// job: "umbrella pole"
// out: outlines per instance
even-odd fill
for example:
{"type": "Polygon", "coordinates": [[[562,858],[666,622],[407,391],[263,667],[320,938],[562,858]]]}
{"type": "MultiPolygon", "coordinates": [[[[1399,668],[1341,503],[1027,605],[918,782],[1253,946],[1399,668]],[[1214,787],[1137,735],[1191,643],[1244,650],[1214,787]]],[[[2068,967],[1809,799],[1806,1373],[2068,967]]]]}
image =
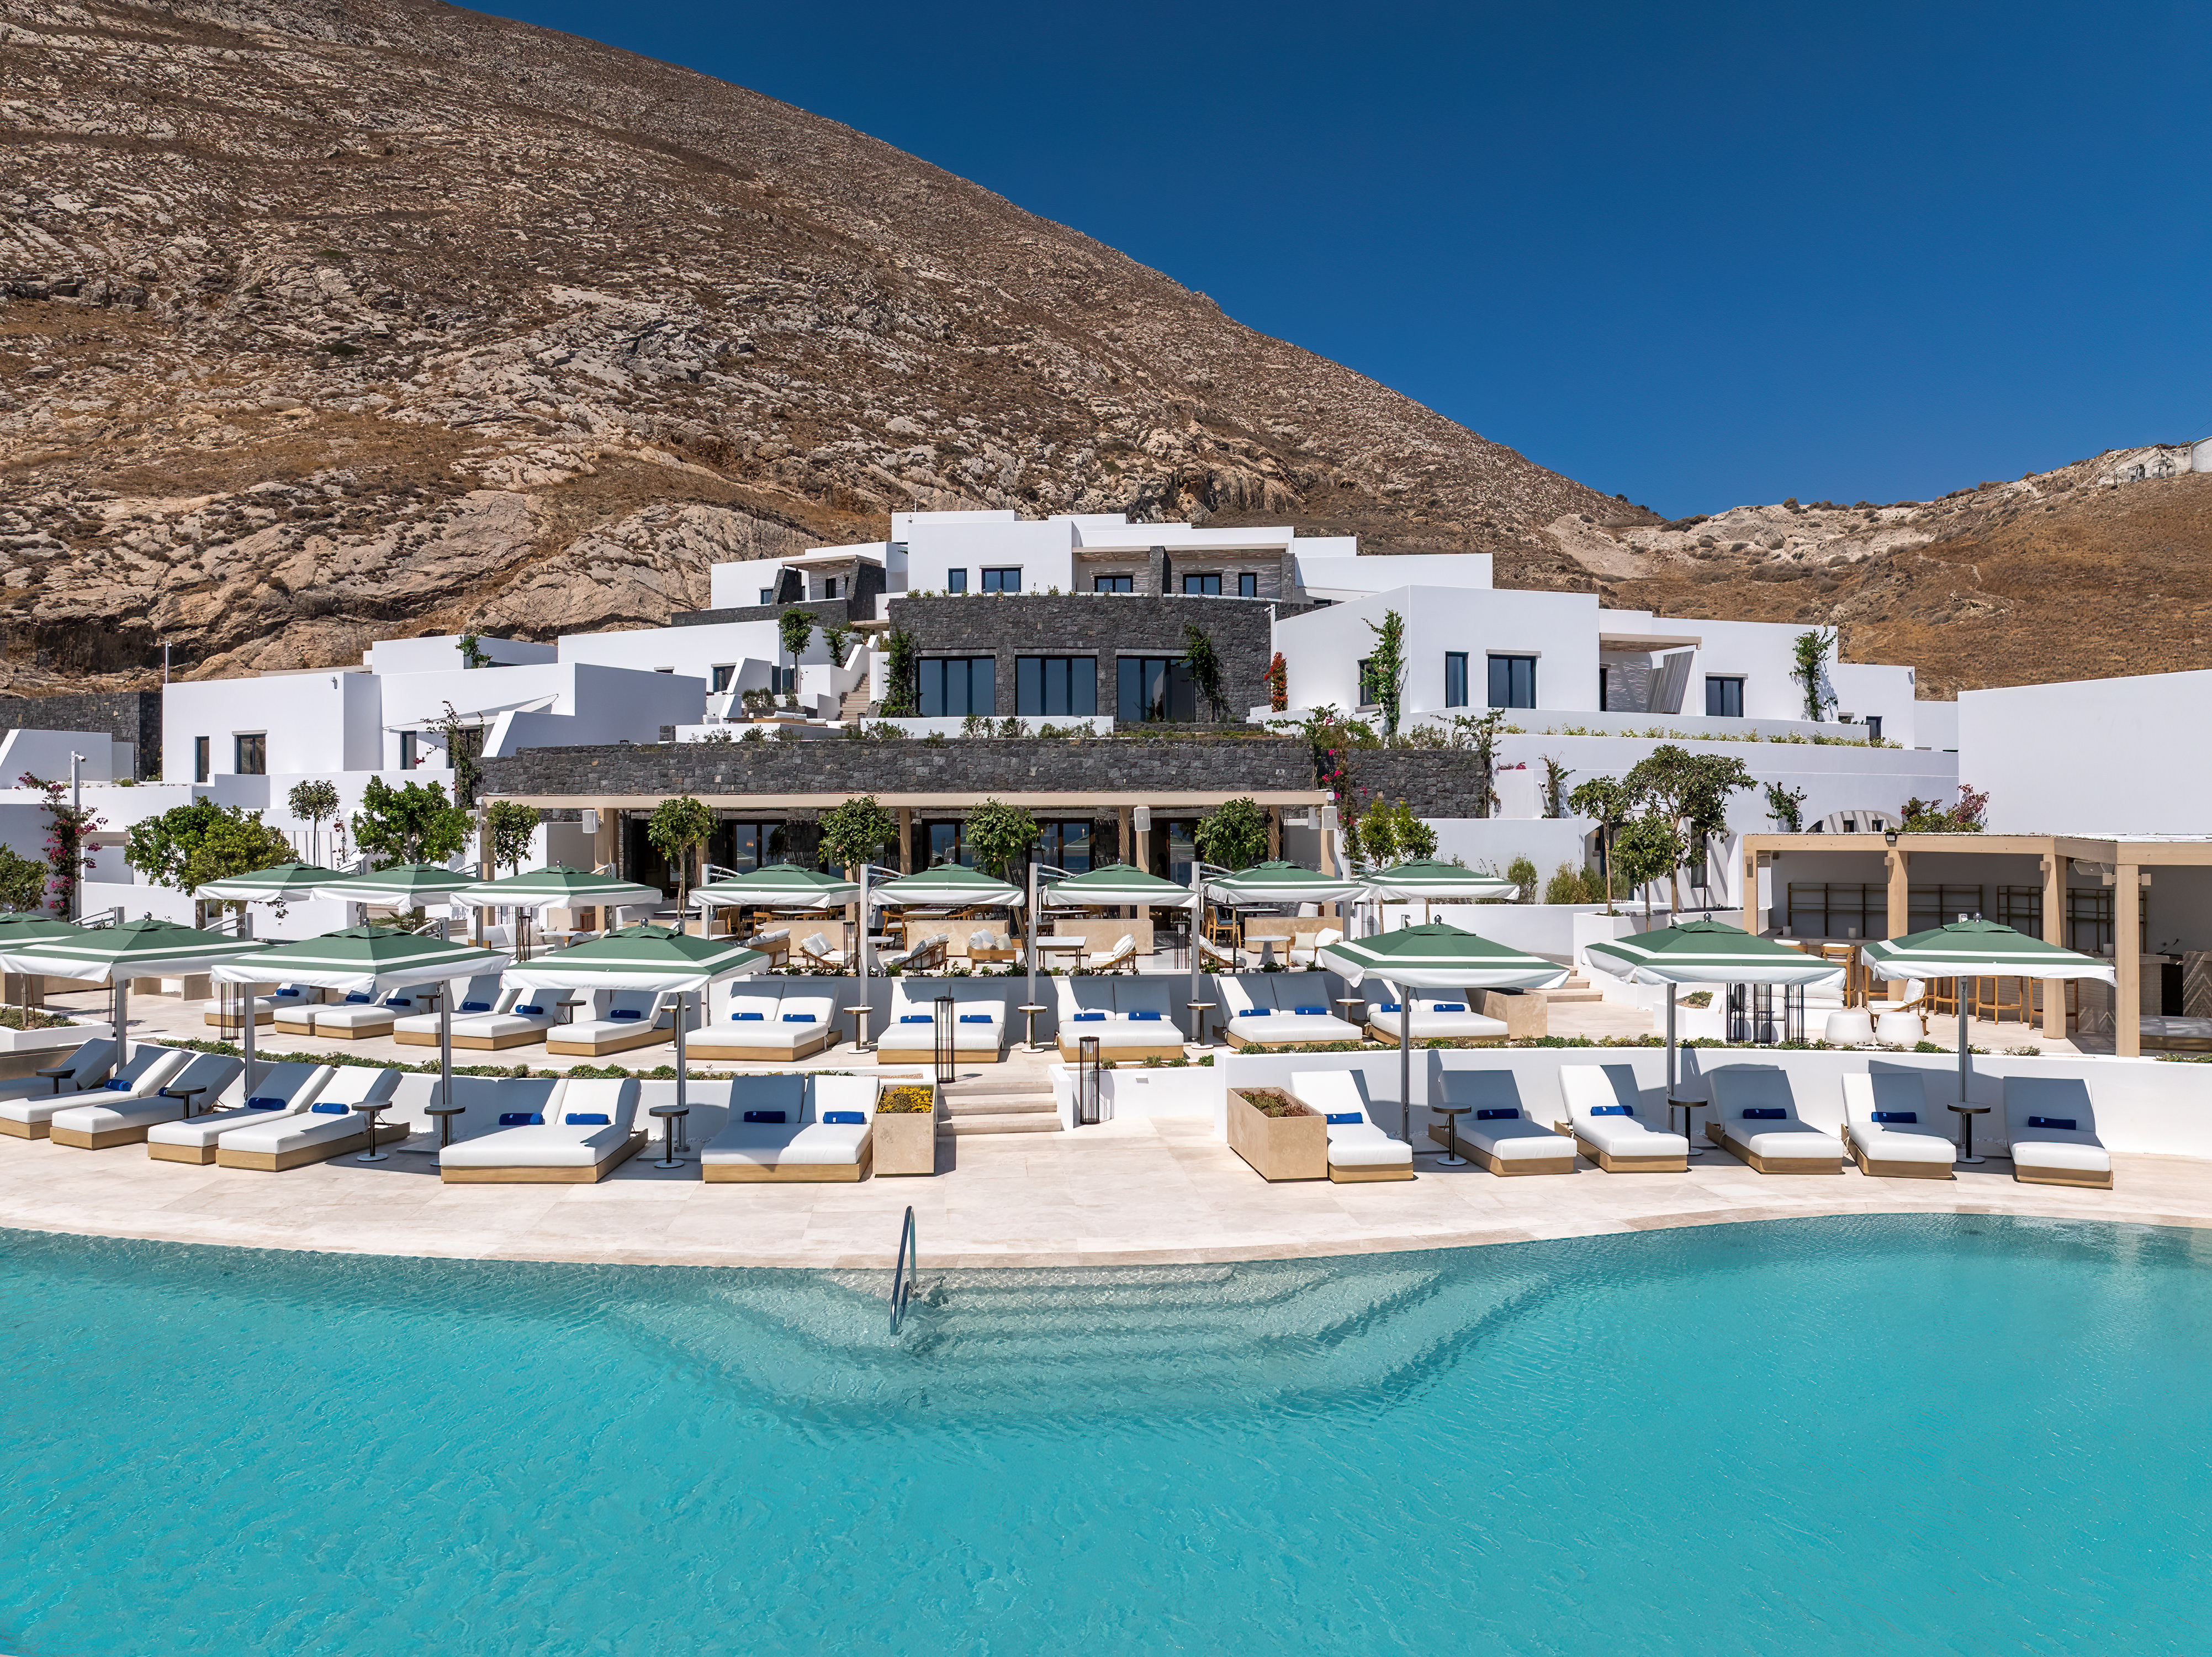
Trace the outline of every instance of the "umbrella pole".
{"type": "Polygon", "coordinates": [[[243,1057],[242,1099],[251,1100],[255,1086],[255,1049],[258,1009],[253,1005],[250,985],[240,985],[241,1044],[243,1057]]]}
{"type": "Polygon", "coordinates": [[[1676,1037],[1677,1033],[1676,1011],[1678,985],[1670,982],[1667,988],[1666,1036],[1667,1039],[1666,1085],[1670,1108],[1676,1092],[1677,1076],[1676,1037]]]}
{"type": "Polygon", "coordinates": [[[450,981],[439,998],[441,1067],[440,1103],[441,1107],[450,1106],[452,1103],[453,1068],[450,1025],[452,987],[450,981]]]}
{"type": "MultiPolygon", "coordinates": [[[[1039,862],[1033,856],[1029,865],[1028,896],[1029,899],[1027,943],[1027,984],[1025,1005],[1035,1007],[1037,1003],[1036,979],[1037,941],[1040,929],[1038,920],[1038,882],[1039,862]]],[[[1034,1021],[1030,1025],[1030,1034],[1034,1035],[1034,1021]]]]}
{"type": "MultiPolygon", "coordinates": [[[[686,1051],[686,1033],[690,1007],[688,992],[679,992],[677,997],[675,1020],[676,1075],[676,1101],[679,1112],[677,1119],[679,1133],[686,1119],[684,1112],[688,1111],[687,1085],[688,1071],[686,1051]]],[[[678,1148],[688,1150],[688,1143],[678,1148]]]]}
{"type": "Polygon", "coordinates": [[[1396,987],[1400,998],[1399,1018],[1400,1021],[1399,1048],[1401,1109],[1401,1138],[1410,1147],[1412,1143],[1410,1127],[1410,1092],[1411,1056],[1410,1038],[1411,1008],[1408,988],[1401,984],[1396,987]]]}
{"type": "Polygon", "coordinates": [[[1959,1102],[1963,1105],[1969,1102],[1968,1084],[1971,1069],[1971,1057],[1968,1037],[1969,1030],[1969,1007],[1965,979],[1954,980],[1959,1003],[1959,1036],[1958,1042],[1959,1102]]]}
{"type": "Polygon", "coordinates": [[[1201,993],[1201,964],[1200,945],[1205,918],[1202,860],[1194,854],[1192,862],[1192,883],[1194,900],[1190,907],[1188,930],[1190,971],[1189,1009],[1194,1026],[1190,1033],[1194,1040],[1197,1040],[1201,1033],[1197,1003],[1207,998],[1201,993]]]}

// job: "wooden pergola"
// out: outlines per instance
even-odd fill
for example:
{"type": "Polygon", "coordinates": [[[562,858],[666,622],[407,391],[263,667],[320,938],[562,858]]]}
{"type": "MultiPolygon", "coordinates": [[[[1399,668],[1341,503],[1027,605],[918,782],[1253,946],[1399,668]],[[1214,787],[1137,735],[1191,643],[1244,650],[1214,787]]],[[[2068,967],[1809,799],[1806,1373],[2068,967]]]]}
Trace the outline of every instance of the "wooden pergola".
{"type": "MultiPolygon", "coordinates": [[[[2145,871],[2157,867],[2212,867],[2212,838],[2100,839],[2071,835],[1872,833],[1753,833],[1741,838],[1746,929],[1764,931],[1765,913],[1757,908],[1757,874],[1778,852],[1875,852],[1885,859],[1887,934],[1895,938],[1909,930],[1909,871],[1914,859],[1949,855],[2032,855],[2040,861],[2044,941],[2066,947],[2066,889],[2070,864],[2080,862],[2112,868],[2116,893],[2133,893],[2145,871]]],[[[2112,908],[2116,988],[2114,998],[2114,1051],[2124,1057],[2141,1056],[2140,1014],[2142,946],[2141,916],[2136,903],[2115,899],[2112,908]]],[[[2043,1032],[2048,1037],[2065,1036],[2064,1001],[2053,994],[2044,998],[2043,1032]]]]}

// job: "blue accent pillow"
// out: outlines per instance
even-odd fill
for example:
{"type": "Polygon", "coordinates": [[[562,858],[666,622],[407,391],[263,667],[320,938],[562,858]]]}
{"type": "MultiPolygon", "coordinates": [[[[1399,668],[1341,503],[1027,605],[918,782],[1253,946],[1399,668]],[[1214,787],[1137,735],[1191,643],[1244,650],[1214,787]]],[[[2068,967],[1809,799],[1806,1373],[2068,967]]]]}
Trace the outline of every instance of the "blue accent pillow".
{"type": "Polygon", "coordinates": [[[818,1022],[817,1016],[812,1013],[787,1013],[781,1014],[781,1022],[811,1025],[818,1022]]]}
{"type": "Polygon", "coordinates": [[[128,1081],[121,1079],[111,1079],[100,1084],[103,1089],[126,1093],[131,1091],[133,1084],[128,1081]]]}
{"type": "Polygon", "coordinates": [[[410,997],[394,996],[386,999],[383,1004],[388,1008],[412,1008],[413,1002],[410,997]]]}
{"type": "Polygon", "coordinates": [[[1919,1118],[1916,1111],[1886,1111],[1877,1110],[1872,1112],[1872,1120],[1877,1124],[1917,1124],[1919,1118]]]}
{"type": "Polygon", "coordinates": [[[957,1021],[965,1024],[988,1024],[992,1021],[989,1014],[957,1014],[957,1021]]]}
{"type": "Polygon", "coordinates": [[[2031,1115],[2027,1120],[2027,1125],[2035,1128],[2069,1130],[2076,1130],[2078,1118],[2055,1118],[2031,1115]]]}
{"type": "Polygon", "coordinates": [[[730,1015],[732,1021],[764,1021],[765,1015],[757,1010],[748,1012],[734,1012],[730,1015]]]}
{"type": "Polygon", "coordinates": [[[531,1112],[511,1112],[500,1113],[498,1122],[500,1126],[526,1125],[542,1125],[544,1118],[541,1113],[531,1112]]]}
{"type": "Polygon", "coordinates": [[[303,992],[295,989],[281,989],[275,992],[272,999],[295,999],[302,998],[303,992]]]}
{"type": "Polygon", "coordinates": [[[340,1116],[350,1114],[350,1106],[342,1103],[330,1102],[315,1104],[311,1108],[311,1113],[340,1116]]]}
{"type": "Polygon", "coordinates": [[[492,1006],[490,1002],[477,1001],[465,1001],[461,1003],[460,1010],[464,1013],[487,1013],[491,1011],[492,1006]]]}
{"type": "Polygon", "coordinates": [[[748,1110],[744,1112],[744,1121],[750,1124],[787,1124],[788,1113],[783,1110],[748,1110]]]}
{"type": "Polygon", "coordinates": [[[902,1024],[927,1024],[933,1022],[933,1015],[926,1014],[909,1014],[900,1016],[899,1021],[902,1024]]]}
{"type": "Polygon", "coordinates": [[[245,1102],[246,1108],[258,1110],[269,1110],[283,1108],[287,1101],[279,1098],[257,1096],[249,1098],[245,1102]]]}
{"type": "Polygon", "coordinates": [[[1363,1113],[1357,1112],[1327,1113],[1326,1120],[1328,1124],[1357,1124],[1364,1120],[1363,1113]]]}
{"type": "Polygon", "coordinates": [[[1073,1022],[1105,1021],[1109,1016],[1103,1011],[1078,1012],[1073,1015],[1073,1022]]]}
{"type": "Polygon", "coordinates": [[[1133,1021],[1160,1021],[1163,1014],[1158,1010],[1137,1010],[1127,1014],[1128,1019],[1133,1021]]]}
{"type": "Polygon", "coordinates": [[[863,1112],[849,1111],[833,1111],[823,1113],[820,1120],[826,1124],[835,1125],[860,1125],[865,1124],[866,1118],[863,1112]]]}
{"type": "Polygon", "coordinates": [[[365,992],[349,992],[345,998],[347,1004],[367,1004],[372,1000],[371,996],[365,992]]]}
{"type": "Polygon", "coordinates": [[[1788,1113],[1783,1107],[1747,1107],[1741,1112],[1741,1120],[1784,1120],[1788,1113]]]}
{"type": "Polygon", "coordinates": [[[1517,1108],[1504,1107],[1480,1109],[1475,1112],[1478,1121],[1504,1120],[1519,1119],[1520,1113],[1517,1108]]]}
{"type": "Polygon", "coordinates": [[[1301,1006],[1294,1008],[1294,1013],[1298,1015],[1328,1016],[1327,1007],[1316,1006],[1310,1007],[1301,1006]]]}
{"type": "Polygon", "coordinates": [[[642,1010],[633,1008],[616,1008],[610,1010],[608,1016],[611,1020],[635,1020],[642,1017],[642,1010]]]}
{"type": "Polygon", "coordinates": [[[514,1010],[520,1014],[526,1016],[543,1016],[546,1009],[542,1005],[528,1004],[517,1006],[514,1010]]]}
{"type": "Polygon", "coordinates": [[[1231,1018],[1261,1018],[1272,1015],[1271,1009],[1253,1008],[1237,1010],[1231,1014],[1231,1018]]]}
{"type": "Polygon", "coordinates": [[[1468,1010],[1466,1003],[1433,1003],[1429,1010],[1438,1013],[1463,1013],[1468,1010]]]}
{"type": "Polygon", "coordinates": [[[1622,1103],[1592,1107],[1589,1113],[1592,1116],[1613,1116],[1633,1117],[1632,1108],[1622,1103]]]}
{"type": "Polygon", "coordinates": [[[1395,1013],[1402,1011],[1402,1003],[1393,1002],[1376,1002],[1370,1004],[1373,1010],[1389,1013],[1395,1013]]]}
{"type": "Polygon", "coordinates": [[[569,1112],[563,1118],[566,1125],[610,1125],[611,1117],[604,1112],[569,1112]]]}

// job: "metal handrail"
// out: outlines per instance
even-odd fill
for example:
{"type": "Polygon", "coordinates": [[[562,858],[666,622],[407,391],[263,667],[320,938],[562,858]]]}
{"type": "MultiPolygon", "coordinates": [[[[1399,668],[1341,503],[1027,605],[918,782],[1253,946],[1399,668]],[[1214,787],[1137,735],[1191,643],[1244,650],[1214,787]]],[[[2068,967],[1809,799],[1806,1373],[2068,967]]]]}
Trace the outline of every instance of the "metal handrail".
{"type": "Polygon", "coordinates": [[[913,1289],[914,1273],[918,1268],[918,1246],[914,1209],[909,1204],[905,1210],[890,1298],[890,1331],[894,1337],[899,1333],[913,1289]]]}

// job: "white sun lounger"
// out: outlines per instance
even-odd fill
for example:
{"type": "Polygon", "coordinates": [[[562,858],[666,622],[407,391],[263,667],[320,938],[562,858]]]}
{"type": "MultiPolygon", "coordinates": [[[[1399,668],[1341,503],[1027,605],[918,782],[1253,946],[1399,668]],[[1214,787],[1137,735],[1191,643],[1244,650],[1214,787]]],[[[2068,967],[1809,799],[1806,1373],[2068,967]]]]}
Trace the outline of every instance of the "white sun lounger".
{"type": "Polygon", "coordinates": [[[499,1127],[444,1148],[440,1154],[441,1179],[444,1183],[597,1183],[644,1146],[647,1134],[634,1124],[639,1106],[639,1085],[635,1078],[566,1078],[537,1109],[512,1108],[503,1096],[499,1127]]]}
{"type": "Polygon", "coordinates": [[[1726,1065],[1710,1072],[1711,1106],[1707,1129],[1708,1137],[1761,1173],[1840,1174],[1845,1149],[1841,1140],[1801,1120],[1788,1075],[1776,1066],[1726,1065]]]}
{"type": "Polygon", "coordinates": [[[418,1004],[415,996],[403,990],[380,1000],[367,992],[349,993],[342,1002],[317,1008],[313,1021],[313,1034],[325,1039],[361,1039],[392,1034],[399,1015],[414,1012],[418,1004]]]}
{"type": "MultiPolygon", "coordinates": [[[[281,984],[269,995],[247,998],[258,1026],[272,1024],[279,1008],[289,1008],[300,998],[304,986],[281,984]]],[[[227,1030],[238,1030],[243,1020],[237,1003],[217,997],[202,1004],[204,1022],[210,1026],[227,1030]]]]}
{"type": "Polygon", "coordinates": [[[119,1048],[113,1038],[96,1038],[83,1043],[51,1069],[63,1073],[55,1076],[28,1075],[0,1081],[0,1135],[21,1138],[44,1137],[53,1111],[62,1108],[77,1094],[102,1082],[112,1069],[119,1048]]]}
{"type": "Polygon", "coordinates": [[[738,1077],[732,1085],[730,1123],[706,1146],[700,1159],[705,1183],[781,1183],[856,1182],[866,1179],[872,1167],[872,1127],[879,1082],[874,1076],[788,1075],[738,1077]]]}
{"type": "Polygon", "coordinates": [[[1580,1153],[1607,1173],[1687,1172],[1689,1142],[1685,1135],[1652,1129],[1641,1119],[1640,1090],[1631,1065],[1562,1065],[1559,1073],[1562,1099],[1569,1115],[1561,1130],[1571,1131],[1580,1153]]]}
{"type": "MultiPolygon", "coordinates": [[[[368,1148],[368,1118],[356,1112],[356,1105],[392,1101],[402,1078],[398,1071],[356,1065],[333,1066],[334,1074],[305,1110],[264,1121],[239,1124],[218,1138],[215,1161],[219,1167],[278,1173],[368,1148]]],[[[406,1136],[410,1124],[385,1121],[378,1125],[378,1142],[387,1145],[406,1136]]]]}
{"type": "MultiPolygon", "coordinates": [[[[1504,1043],[1510,1031],[1505,1022],[1474,1011],[1468,996],[1464,991],[1447,994],[1428,993],[1413,995],[1410,1039],[1444,1039],[1504,1043]]],[[[1376,1039],[1395,1043],[1399,1039],[1404,1002],[1389,998],[1394,992],[1381,985],[1382,998],[1368,1002],[1368,1033],[1376,1039]]]]}
{"type": "MultiPolygon", "coordinates": [[[[603,1009],[594,1017],[550,1027],[545,1035],[548,1054],[597,1057],[628,1051],[671,1039],[673,1033],[673,1015],[665,996],[653,991],[618,990],[609,993],[603,1009]]],[[[592,992],[595,1003],[600,992],[592,992]]]]}
{"type": "MultiPolygon", "coordinates": [[[[83,1102],[52,1115],[49,1136],[54,1143],[94,1150],[143,1142],[153,1126],[184,1117],[185,1099],[163,1096],[158,1087],[106,1098],[102,1089],[92,1089],[83,1102]]],[[[195,1102],[215,1099],[243,1071],[240,1061],[214,1054],[193,1054],[160,1086],[173,1089],[204,1088],[195,1102]]]]}
{"type": "Polygon", "coordinates": [[[145,1137],[150,1159],[204,1166],[216,1163],[218,1142],[223,1136],[252,1123],[266,1122],[307,1110],[335,1075],[335,1066],[287,1062],[266,1067],[250,1097],[245,1095],[243,1074],[226,1089],[216,1110],[185,1119],[166,1121],[151,1128],[145,1137]]]}
{"type": "Polygon", "coordinates": [[[1339,1183],[1413,1179],[1413,1147],[1390,1136],[1370,1119],[1363,1075],[1355,1070],[1294,1072],[1289,1079],[1289,1090],[1295,1098],[1327,1118],[1328,1178],[1339,1183]]]}
{"type": "Polygon", "coordinates": [[[732,987],[726,995],[710,995],[709,1021],[687,1039],[687,1057],[706,1060],[769,1063],[794,1061],[829,1047],[835,1039],[836,998],[817,993],[781,995],[774,990],[732,987]]]}
{"type": "MultiPolygon", "coordinates": [[[[1445,1070],[1441,1074],[1441,1103],[1473,1107],[1456,1119],[1455,1140],[1462,1154],[1497,1175],[1573,1173],[1577,1151],[1573,1140],[1531,1120],[1522,1100],[1516,1078],[1511,1070],[1445,1070]]],[[[1454,1132],[1440,1123],[1429,1128],[1429,1137],[1448,1147],[1455,1139],[1454,1132]]]]}
{"type": "Polygon", "coordinates": [[[452,1038],[454,1046],[480,1050],[497,1050],[539,1042],[559,1022],[558,1002],[567,993],[548,990],[515,992],[503,990],[494,1012],[456,1017],[452,1025],[452,1038]]]}
{"type": "Polygon", "coordinates": [[[1321,950],[1342,941],[1343,935],[1340,929],[1334,927],[1319,929],[1313,936],[1310,945],[1291,947],[1288,953],[1289,962],[1294,967],[1312,967],[1319,966],[1319,953],[1321,950]]]}
{"type": "Polygon", "coordinates": [[[1226,1014],[1225,1038],[1230,1046],[1309,1045],[1360,1040],[1362,1030],[1330,1013],[1328,977],[1318,973],[1219,976],[1214,980],[1226,1014]]]}
{"type": "Polygon", "coordinates": [[[278,1034],[313,1035],[316,1012],[325,1004],[325,992],[317,987],[293,984],[283,985],[270,998],[274,1010],[274,1029],[278,1034]]]}
{"type": "Polygon", "coordinates": [[[2088,1082],[2076,1077],[2007,1078],[2003,1083],[2005,1118],[2011,1140],[2010,1153],[2017,1181],[2108,1189],[2114,1184],[2111,1158],[2098,1135],[2088,1082]]]}
{"type": "MultiPolygon", "coordinates": [[[[502,1014],[520,998],[520,991],[503,986],[497,973],[474,976],[452,997],[447,1014],[450,1027],[458,1030],[465,1019],[502,1014]]],[[[434,1012],[397,1018],[392,1038],[399,1044],[434,1047],[439,1045],[440,1014],[434,1012]]]]}
{"type": "Polygon", "coordinates": [[[25,1097],[0,1105],[0,1127],[15,1137],[48,1138],[55,1118],[65,1111],[79,1108],[94,1100],[120,1105],[155,1095],[184,1068],[191,1054],[150,1043],[131,1044],[124,1062],[101,1079],[74,1091],[66,1090],[58,1095],[25,1097]]]}
{"type": "Polygon", "coordinates": [[[1919,1073],[1887,1072],[1844,1075],[1842,1081],[1848,1150],[1863,1173],[1873,1177],[1952,1179],[1957,1148],[1948,1138],[1927,1132],[1923,1125],[1932,1118],[1919,1073]]]}
{"type": "Polygon", "coordinates": [[[876,1043],[878,1063],[912,1063],[928,1059],[935,1051],[933,999],[942,994],[954,1000],[953,1046],[958,1058],[967,1063],[994,1063],[1002,1061],[1006,1025],[1006,999],[987,984],[951,978],[916,982],[902,978],[894,981],[890,1020],[876,1043]]]}

